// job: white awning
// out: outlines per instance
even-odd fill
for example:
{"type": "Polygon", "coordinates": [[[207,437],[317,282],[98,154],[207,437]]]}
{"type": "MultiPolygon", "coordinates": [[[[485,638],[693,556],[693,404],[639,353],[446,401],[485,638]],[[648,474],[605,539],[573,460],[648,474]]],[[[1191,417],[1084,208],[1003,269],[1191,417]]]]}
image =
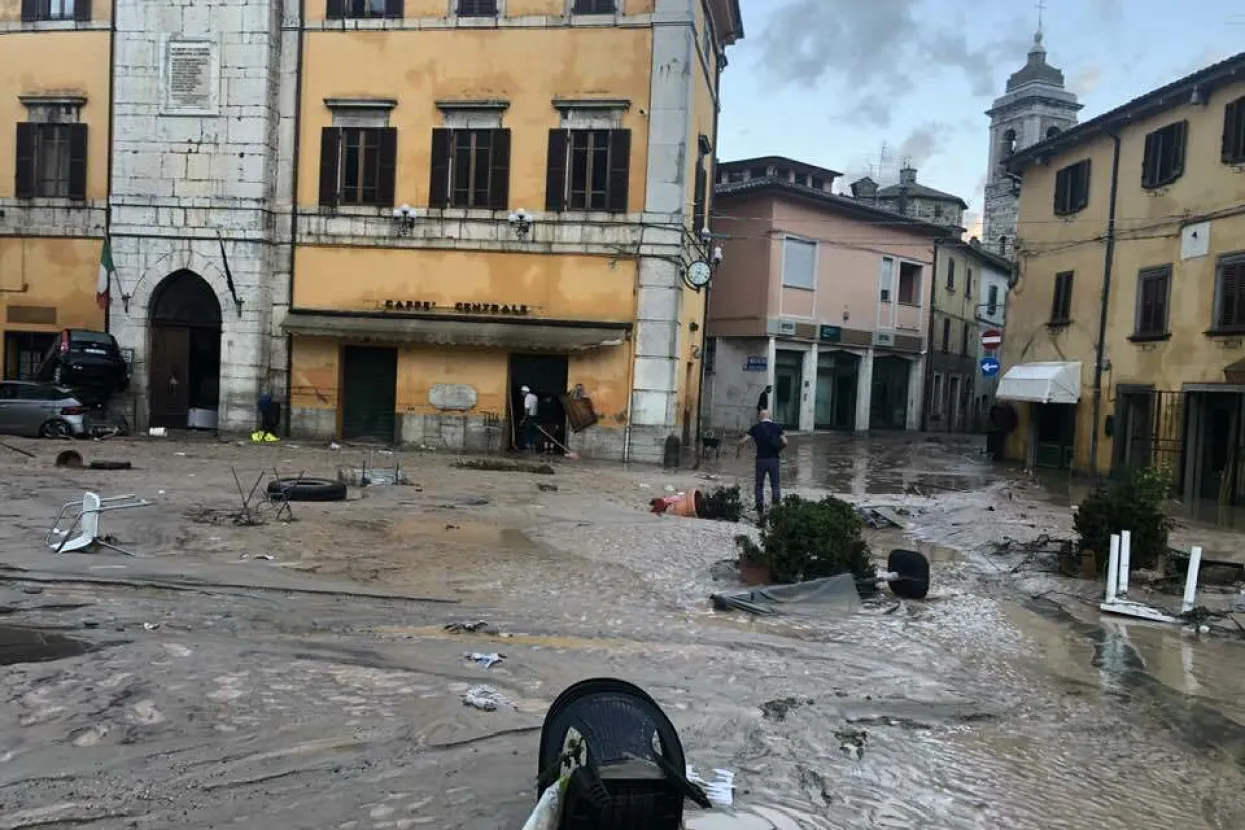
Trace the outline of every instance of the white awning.
{"type": "Polygon", "coordinates": [[[1049,404],[1075,404],[1079,401],[1081,388],[1081,362],[1039,362],[1019,364],[1009,369],[1000,380],[996,393],[996,399],[1049,404]]]}

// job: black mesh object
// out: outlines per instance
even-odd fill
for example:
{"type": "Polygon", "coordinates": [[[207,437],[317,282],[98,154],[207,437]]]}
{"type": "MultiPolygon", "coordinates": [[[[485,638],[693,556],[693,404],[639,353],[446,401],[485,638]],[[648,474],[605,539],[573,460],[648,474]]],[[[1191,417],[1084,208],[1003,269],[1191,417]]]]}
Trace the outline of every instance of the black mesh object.
{"type": "Polygon", "coordinates": [[[545,718],[540,745],[538,778],[540,791],[560,778],[569,738],[573,746],[576,736],[583,744],[576,760],[583,765],[572,774],[566,792],[560,827],[566,830],[639,830],[677,830],[681,827],[684,797],[694,794],[685,778],[685,755],[673,725],[653,699],[635,685],[620,680],[603,678],[582,681],[568,688],[554,702],[545,718]]]}

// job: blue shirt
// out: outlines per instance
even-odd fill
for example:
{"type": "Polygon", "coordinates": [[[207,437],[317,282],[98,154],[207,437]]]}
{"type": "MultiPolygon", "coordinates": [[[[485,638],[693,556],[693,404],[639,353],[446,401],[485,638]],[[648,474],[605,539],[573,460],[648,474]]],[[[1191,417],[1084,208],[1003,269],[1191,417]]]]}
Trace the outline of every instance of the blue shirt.
{"type": "Polygon", "coordinates": [[[782,448],[781,440],[784,434],[782,428],[775,422],[767,419],[754,424],[747,433],[755,442],[757,449],[757,459],[763,459],[778,458],[782,448]]]}

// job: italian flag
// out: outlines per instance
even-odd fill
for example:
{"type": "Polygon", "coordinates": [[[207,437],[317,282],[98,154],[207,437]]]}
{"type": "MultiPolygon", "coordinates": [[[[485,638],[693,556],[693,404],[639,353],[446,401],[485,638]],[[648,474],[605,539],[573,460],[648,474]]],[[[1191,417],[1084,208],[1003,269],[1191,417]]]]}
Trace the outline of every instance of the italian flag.
{"type": "Polygon", "coordinates": [[[109,303],[111,278],[115,270],[113,263],[110,244],[110,240],[106,237],[103,243],[97,280],[97,303],[100,309],[107,309],[109,303]]]}

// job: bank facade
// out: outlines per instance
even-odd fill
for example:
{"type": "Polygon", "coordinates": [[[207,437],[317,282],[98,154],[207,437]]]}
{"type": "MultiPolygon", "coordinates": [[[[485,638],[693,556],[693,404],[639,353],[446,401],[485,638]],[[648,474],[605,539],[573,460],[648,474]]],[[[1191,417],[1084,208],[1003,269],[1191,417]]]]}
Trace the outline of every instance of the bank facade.
{"type": "MultiPolygon", "coordinates": [[[[503,446],[511,439],[519,386],[527,385],[572,417],[554,424],[558,437],[579,451],[608,458],[658,459],[668,435],[689,439],[699,394],[703,296],[684,281],[687,265],[710,254],[696,224],[708,215],[719,77],[726,47],[742,34],[735,0],[536,0],[434,4],[318,0],[298,5],[222,0],[169,9],[135,0],[118,0],[113,31],[106,229],[114,265],[107,306],[108,326],[132,356],[135,425],[251,427],[260,394],[284,401],[291,436],[398,441],[471,450],[503,446]]],[[[44,29],[22,20],[20,36],[53,40],[78,23],[44,29]]]]}

